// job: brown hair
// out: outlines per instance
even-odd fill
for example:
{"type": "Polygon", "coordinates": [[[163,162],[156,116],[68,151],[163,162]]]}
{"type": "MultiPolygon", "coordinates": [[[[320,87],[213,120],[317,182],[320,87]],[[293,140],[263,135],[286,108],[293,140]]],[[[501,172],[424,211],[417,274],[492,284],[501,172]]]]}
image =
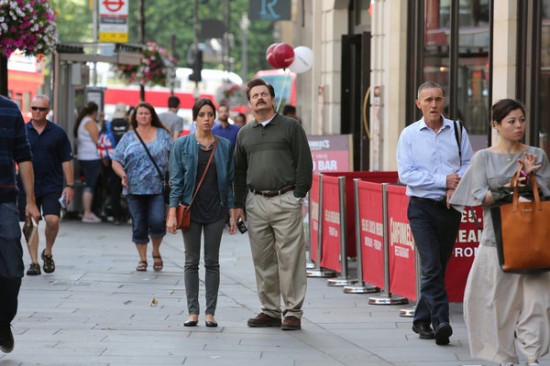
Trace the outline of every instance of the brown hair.
{"type": "Polygon", "coordinates": [[[149,110],[152,116],[152,126],[166,130],[168,132],[170,132],[160,120],[153,106],[150,104],[146,102],[142,102],[135,106],[135,107],[134,111],[131,116],[130,123],[134,131],[137,127],[137,112],[138,108],[145,108],[149,110]]]}
{"type": "Polygon", "coordinates": [[[216,113],[216,109],[213,102],[210,99],[206,98],[201,98],[197,99],[192,109],[192,117],[195,122],[197,118],[200,110],[203,106],[207,105],[211,106],[214,113],[215,114],[216,113]]]}
{"type": "Polygon", "coordinates": [[[260,86],[262,85],[267,87],[272,98],[275,98],[275,94],[274,87],[270,84],[268,83],[264,80],[260,78],[250,80],[247,84],[247,98],[250,102],[250,91],[253,87],[260,86]]]}

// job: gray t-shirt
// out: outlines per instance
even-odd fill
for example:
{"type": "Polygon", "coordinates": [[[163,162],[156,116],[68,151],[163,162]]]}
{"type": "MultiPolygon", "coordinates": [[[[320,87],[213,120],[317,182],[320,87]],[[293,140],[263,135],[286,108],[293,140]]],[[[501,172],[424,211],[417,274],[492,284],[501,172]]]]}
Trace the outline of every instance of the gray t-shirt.
{"type": "Polygon", "coordinates": [[[175,113],[171,111],[168,111],[163,113],[159,114],[159,118],[161,121],[170,131],[175,132],[181,132],[183,129],[184,119],[175,113]]]}

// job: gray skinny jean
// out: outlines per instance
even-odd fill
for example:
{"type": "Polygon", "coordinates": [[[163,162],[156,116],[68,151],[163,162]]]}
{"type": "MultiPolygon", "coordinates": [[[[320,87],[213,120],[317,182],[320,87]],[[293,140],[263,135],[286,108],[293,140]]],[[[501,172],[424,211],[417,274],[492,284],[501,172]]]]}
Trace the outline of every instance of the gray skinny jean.
{"type": "Polygon", "coordinates": [[[190,227],[187,231],[183,231],[183,236],[185,251],[185,258],[184,277],[188,309],[188,314],[200,314],[200,309],[198,296],[199,292],[199,270],[201,242],[201,233],[204,232],[204,256],[205,278],[205,287],[206,307],[205,314],[215,315],[220,278],[219,265],[219,251],[222,235],[226,220],[225,218],[216,222],[207,224],[201,224],[191,221],[190,227]]]}

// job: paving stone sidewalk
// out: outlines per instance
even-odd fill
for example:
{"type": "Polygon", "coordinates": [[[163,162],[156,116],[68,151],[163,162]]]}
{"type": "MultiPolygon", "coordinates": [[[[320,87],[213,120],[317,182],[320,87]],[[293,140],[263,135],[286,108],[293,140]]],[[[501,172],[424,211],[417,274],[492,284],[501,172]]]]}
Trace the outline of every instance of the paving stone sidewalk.
{"type": "MultiPolygon", "coordinates": [[[[433,341],[420,340],[411,330],[411,319],[398,316],[401,308],[410,306],[368,305],[369,295],[345,295],[340,287],[328,287],[325,279],[308,278],[308,289],[301,331],[283,331],[271,328],[248,328],[245,321],[260,311],[247,235],[224,235],[221,252],[221,282],[217,313],[219,328],[206,328],[202,317],[197,328],[185,328],[186,310],[183,275],[184,252],[181,235],[167,235],[161,248],[165,266],[163,272],[152,272],[152,258],[149,259],[149,272],[135,272],[138,259],[131,237],[130,225],[88,224],[70,220],[63,222],[54,251],[56,271],[52,274],[24,278],[20,296],[19,312],[14,322],[15,350],[9,354],[0,354],[0,366],[30,365],[67,366],[84,365],[88,366],[171,365],[202,366],[218,365],[281,366],[347,366],[431,365],[435,366],[490,365],[470,358],[461,304],[452,304],[452,324],[454,331],[449,347],[436,346],[433,341]]],[[[201,306],[204,306],[204,291],[201,287],[201,306]]],[[[29,264],[28,255],[25,249],[25,264],[29,264]]],[[[44,247],[42,234],[40,250],[44,247]]],[[[201,265],[201,279],[204,273],[201,265]]]]}

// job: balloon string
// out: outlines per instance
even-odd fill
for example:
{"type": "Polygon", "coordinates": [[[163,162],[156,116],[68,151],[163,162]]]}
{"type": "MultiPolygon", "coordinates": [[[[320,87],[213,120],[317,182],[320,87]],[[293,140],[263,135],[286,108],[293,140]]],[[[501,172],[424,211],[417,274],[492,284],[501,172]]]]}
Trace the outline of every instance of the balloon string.
{"type": "Polygon", "coordinates": [[[281,91],[281,95],[279,96],[279,100],[277,110],[277,112],[279,112],[281,108],[282,98],[283,100],[283,95],[284,95],[287,83],[287,78],[291,83],[291,79],[289,76],[290,70],[285,68],[284,71],[284,76],[281,91]]]}

